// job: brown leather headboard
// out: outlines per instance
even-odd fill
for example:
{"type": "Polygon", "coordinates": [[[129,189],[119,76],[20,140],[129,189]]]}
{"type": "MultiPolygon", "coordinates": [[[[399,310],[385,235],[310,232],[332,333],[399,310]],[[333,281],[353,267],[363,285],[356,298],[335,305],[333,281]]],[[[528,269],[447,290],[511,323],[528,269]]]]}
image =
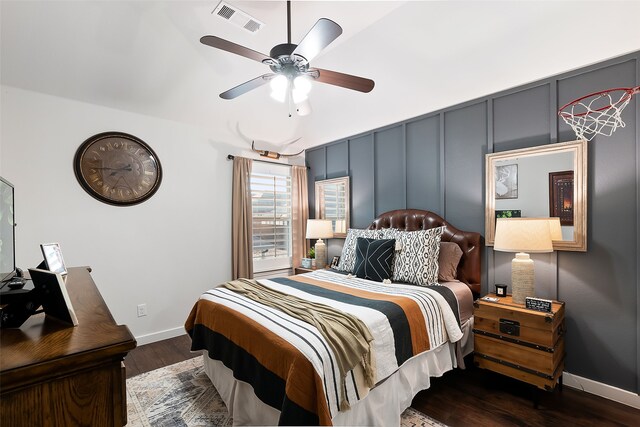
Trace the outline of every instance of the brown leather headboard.
{"type": "Polygon", "coordinates": [[[474,294],[479,295],[481,290],[481,259],[482,239],[480,233],[463,231],[458,229],[436,214],[429,211],[413,209],[387,211],[375,219],[368,229],[394,228],[409,231],[423,230],[443,226],[445,227],[441,240],[455,242],[464,252],[457,268],[457,278],[468,285],[474,294]]]}

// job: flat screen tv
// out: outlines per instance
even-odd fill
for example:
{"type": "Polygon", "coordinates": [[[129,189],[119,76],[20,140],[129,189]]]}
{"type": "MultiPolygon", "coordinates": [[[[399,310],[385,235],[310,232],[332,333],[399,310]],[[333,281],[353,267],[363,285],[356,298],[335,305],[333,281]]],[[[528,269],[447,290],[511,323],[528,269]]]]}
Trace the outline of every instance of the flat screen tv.
{"type": "Polygon", "coordinates": [[[0,177],[0,282],[4,282],[9,280],[14,277],[16,272],[15,257],[15,223],[14,200],[14,186],[4,178],[0,177]]]}

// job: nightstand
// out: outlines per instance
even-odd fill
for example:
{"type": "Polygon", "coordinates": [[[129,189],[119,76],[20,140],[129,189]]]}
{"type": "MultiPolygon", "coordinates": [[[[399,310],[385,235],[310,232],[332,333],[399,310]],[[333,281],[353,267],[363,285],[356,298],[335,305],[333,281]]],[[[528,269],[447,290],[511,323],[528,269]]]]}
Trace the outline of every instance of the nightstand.
{"type": "Polygon", "coordinates": [[[308,273],[316,270],[311,268],[298,267],[294,267],[294,275],[308,273]]]}
{"type": "MultiPolygon", "coordinates": [[[[564,302],[552,301],[552,313],[536,311],[525,308],[524,304],[513,303],[510,294],[506,297],[500,297],[497,302],[490,302],[480,298],[474,302],[474,346],[475,350],[474,361],[477,366],[526,382],[544,390],[552,391],[558,383],[562,384],[565,352],[564,335],[565,329],[564,320],[565,306],[564,302]]],[[[488,297],[497,297],[492,292],[488,297]]]]}

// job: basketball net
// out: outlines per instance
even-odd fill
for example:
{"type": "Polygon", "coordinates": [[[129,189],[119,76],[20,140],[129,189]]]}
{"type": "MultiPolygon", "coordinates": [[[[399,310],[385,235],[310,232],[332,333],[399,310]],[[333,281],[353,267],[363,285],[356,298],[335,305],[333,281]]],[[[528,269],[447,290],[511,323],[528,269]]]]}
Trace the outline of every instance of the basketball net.
{"type": "Polygon", "coordinates": [[[614,131],[619,127],[624,128],[625,124],[621,117],[622,112],[635,94],[640,93],[640,86],[632,88],[616,88],[590,94],[570,102],[559,109],[558,114],[573,130],[578,138],[590,141],[597,135],[611,136],[614,131]]]}

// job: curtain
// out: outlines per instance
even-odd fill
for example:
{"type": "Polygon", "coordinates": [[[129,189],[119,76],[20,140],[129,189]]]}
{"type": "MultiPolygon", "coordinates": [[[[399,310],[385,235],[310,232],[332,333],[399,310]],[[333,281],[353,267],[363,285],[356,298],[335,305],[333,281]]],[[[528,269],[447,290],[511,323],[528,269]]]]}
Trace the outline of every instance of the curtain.
{"type": "Polygon", "coordinates": [[[301,259],[306,256],[310,246],[309,242],[306,238],[306,232],[307,220],[309,216],[308,191],[307,182],[307,168],[303,166],[292,166],[291,174],[292,182],[292,259],[293,267],[301,266],[301,259]]]}
{"type": "Polygon", "coordinates": [[[232,279],[245,278],[253,278],[252,232],[252,208],[251,199],[250,180],[252,160],[236,156],[233,161],[232,204],[232,279]]]}

